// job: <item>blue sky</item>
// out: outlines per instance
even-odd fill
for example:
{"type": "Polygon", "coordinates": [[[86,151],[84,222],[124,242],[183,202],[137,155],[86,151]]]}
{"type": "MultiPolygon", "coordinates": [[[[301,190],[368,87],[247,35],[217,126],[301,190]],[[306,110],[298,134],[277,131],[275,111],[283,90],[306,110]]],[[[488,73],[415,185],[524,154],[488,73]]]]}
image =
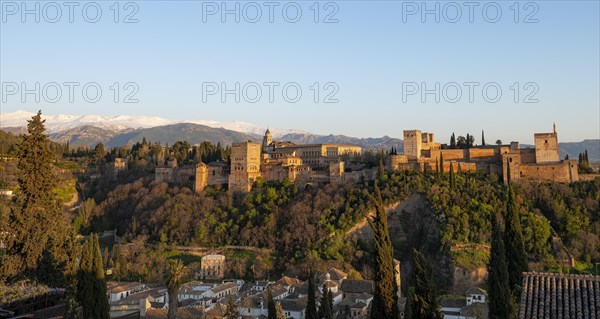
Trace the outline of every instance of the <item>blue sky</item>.
{"type": "Polygon", "coordinates": [[[116,24],[114,1],[99,1],[87,5],[87,20],[94,20],[97,6],[103,11],[96,24],[84,20],[84,2],[73,8],[74,23],[69,22],[68,8],[60,1],[62,16],[56,19],[55,8],[45,2],[27,1],[29,10],[40,4],[39,24],[31,13],[22,22],[21,1],[1,1],[0,12],[0,74],[3,92],[2,112],[40,109],[49,114],[149,115],[175,119],[240,120],[271,127],[300,129],[323,134],[342,134],[363,137],[388,135],[401,138],[403,129],[420,129],[433,132],[444,143],[452,132],[479,134],[484,128],[488,140],[532,142],[534,132],[550,131],[556,121],[560,141],[575,141],[600,137],[600,24],[599,1],[518,1],[518,13],[513,1],[473,1],[473,22],[469,22],[469,6],[464,2],[428,1],[423,8],[420,1],[319,1],[318,24],[315,20],[315,1],[273,2],[273,23],[269,21],[269,5],[264,2],[226,1],[228,9],[240,5],[239,24],[232,13],[221,18],[221,1],[147,1],[119,2],[119,16],[116,24]],[[37,81],[42,88],[49,83],[59,83],[63,94],[52,104],[53,88],[36,103],[33,95],[7,95],[12,83],[32,89],[37,81]],[[103,90],[99,102],[91,103],[82,98],[81,87],[92,81],[103,90]],[[227,89],[233,89],[240,82],[239,104],[231,93],[223,103],[220,94],[224,82],[227,89]],[[72,104],[63,82],[78,82],[72,104]],[[303,94],[295,104],[285,100],[281,90],[288,83],[287,100],[294,100],[297,86],[303,94]],[[434,90],[436,81],[439,85],[439,103],[435,102],[436,94],[419,95],[425,89],[434,90]],[[126,95],[137,88],[136,103],[122,103],[126,95]],[[265,82],[277,82],[271,104],[265,82]],[[420,15],[423,9],[434,9],[439,4],[439,24],[434,14],[420,15]],[[220,93],[208,96],[206,90],[216,82],[220,93]],[[475,82],[471,103],[466,82],[475,82]],[[324,103],[326,96],[338,90],[329,100],[338,99],[337,103],[324,103]],[[119,83],[119,98],[115,100],[113,82],[119,83]],[[254,104],[256,84],[263,95],[254,104]],[[256,6],[261,8],[262,16],[251,23],[256,16],[256,6]],[[136,23],[123,23],[129,13],[136,23]],[[298,6],[302,13],[293,24],[298,6]],[[502,91],[501,97],[494,94],[498,86],[502,91]],[[417,88],[416,94],[409,95],[407,90],[417,88]],[[315,104],[316,81],[319,95],[315,104]],[[218,12],[210,16],[215,4],[218,12]],[[463,15],[457,17],[456,5],[463,15]],[[463,94],[456,96],[457,86],[463,94]],[[124,88],[129,81],[136,84],[124,88]]]}

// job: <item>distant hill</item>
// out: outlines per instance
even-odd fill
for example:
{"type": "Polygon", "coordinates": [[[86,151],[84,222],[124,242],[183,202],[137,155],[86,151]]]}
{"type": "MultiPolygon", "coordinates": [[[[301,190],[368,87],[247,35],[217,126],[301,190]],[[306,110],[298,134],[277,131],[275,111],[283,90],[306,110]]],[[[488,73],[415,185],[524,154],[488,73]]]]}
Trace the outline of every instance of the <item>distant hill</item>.
{"type": "Polygon", "coordinates": [[[2,127],[2,129],[1,130],[7,133],[10,133],[15,135],[26,134],[27,132],[27,128],[25,127],[2,127]]]}
{"type": "Polygon", "coordinates": [[[64,143],[68,142],[70,146],[85,146],[92,147],[99,143],[107,143],[111,139],[118,135],[123,133],[123,131],[119,131],[117,132],[89,125],[84,125],[86,126],[77,127],[58,132],[52,133],[49,134],[50,138],[55,141],[60,143],[64,143]]]}
{"type": "Polygon", "coordinates": [[[203,125],[187,123],[177,124],[132,130],[118,134],[108,140],[105,145],[110,147],[114,146],[129,145],[139,142],[145,137],[148,141],[171,145],[178,141],[186,140],[191,144],[198,144],[204,141],[209,141],[215,144],[220,143],[223,145],[229,145],[235,142],[239,142],[251,140],[254,141],[261,141],[262,137],[256,134],[247,134],[221,128],[214,128],[203,125]]]}
{"type": "Polygon", "coordinates": [[[559,150],[561,158],[563,158],[568,154],[570,159],[578,159],[578,154],[583,153],[586,149],[588,152],[589,162],[596,162],[600,161],[600,139],[587,139],[580,142],[573,142],[559,143],[559,150]]]}
{"type": "Polygon", "coordinates": [[[401,139],[386,136],[379,138],[359,138],[342,135],[318,135],[307,133],[293,133],[284,135],[277,140],[282,141],[289,141],[298,144],[313,144],[326,143],[349,144],[358,145],[366,149],[372,149],[377,150],[381,149],[388,150],[392,147],[396,147],[399,151],[403,149],[404,143],[401,139]]]}

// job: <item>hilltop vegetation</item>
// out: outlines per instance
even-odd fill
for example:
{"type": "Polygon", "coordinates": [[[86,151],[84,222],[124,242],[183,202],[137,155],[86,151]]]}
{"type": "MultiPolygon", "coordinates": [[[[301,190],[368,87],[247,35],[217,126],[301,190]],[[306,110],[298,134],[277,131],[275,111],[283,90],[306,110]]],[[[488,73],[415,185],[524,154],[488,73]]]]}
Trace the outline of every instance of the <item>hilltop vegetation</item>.
{"type": "MultiPolygon", "coordinates": [[[[94,216],[89,231],[116,228],[119,234],[131,239],[142,236],[150,242],[174,245],[214,247],[226,245],[244,245],[274,250],[274,269],[279,272],[290,271],[301,273],[311,263],[326,265],[336,264],[343,268],[354,267],[368,277],[370,273],[369,257],[372,251],[369,245],[355,238],[346,238],[345,233],[372,210],[369,195],[373,190],[373,182],[354,185],[331,185],[302,189],[287,181],[280,183],[257,182],[249,194],[233,196],[222,189],[210,187],[201,194],[194,194],[191,190],[154,182],[150,175],[115,187],[94,210],[94,216]]],[[[506,188],[497,177],[480,174],[445,174],[401,172],[384,174],[378,180],[386,204],[405,199],[414,192],[423,193],[435,214],[435,219],[439,227],[439,242],[436,248],[447,254],[454,245],[471,243],[489,246],[491,236],[490,213],[503,211],[506,188]]],[[[598,180],[567,185],[549,183],[521,184],[516,188],[518,208],[530,262],[536,262],[549,267],[556,263],[550,240],[552,224],[575,258],[591,262],[599,259],[598,252],[598,186],[598,180]],[[551,210],[539,205],[554,202],[556,207],[551,210]],[[546,191],[555,194],[560,189],[562,195],[543,195],[546,191]],[[588,245],[581,246],[584,239],[588,245]]],[[[459,264],[468,256],[476,256],[467,267],[485,266],[487,253],[479,251],[453,254],[459,264]]],[[[397,252],[401,247],[396,247],[398,259],[408,258],[397,252]]],[[[414,247],[403,247],[401,251],[406,252],[414,247]]]]}

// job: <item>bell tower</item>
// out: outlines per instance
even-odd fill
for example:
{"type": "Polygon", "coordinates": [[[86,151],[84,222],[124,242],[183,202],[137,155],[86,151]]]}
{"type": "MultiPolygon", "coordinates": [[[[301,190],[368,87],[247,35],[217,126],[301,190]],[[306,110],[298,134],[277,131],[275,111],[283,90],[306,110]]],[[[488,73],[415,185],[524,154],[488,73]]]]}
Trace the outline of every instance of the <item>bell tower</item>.
{"type": "Polygon", "coordinates": [[[265,152],[266,152],[268,146],[272,144],[273,140],[272,141],[272,136],[268,127],[263,138],[262,147],[262,151],[265,152]]]}

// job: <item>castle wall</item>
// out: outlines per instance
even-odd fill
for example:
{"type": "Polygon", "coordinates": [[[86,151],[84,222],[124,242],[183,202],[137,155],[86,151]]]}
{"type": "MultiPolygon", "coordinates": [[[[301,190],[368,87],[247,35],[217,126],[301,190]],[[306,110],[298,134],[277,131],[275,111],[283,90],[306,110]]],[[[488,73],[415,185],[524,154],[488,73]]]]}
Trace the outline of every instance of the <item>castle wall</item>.
{"type": "Polygon", "coordinates": [[[532,164],[536,163],[536,150],[532,148],[528,149],[521,149],[518,151],[520,155],[521,161],[521,162],[526,164],[530,163],[532,164]]]}
{"type": "Polygon", "coordinates": [[[173,182],[173,168],[167,167],[157,167],[155,170],[155,180],[160,183],[164,182],[169,183],[173,182]]]}
{"type": "Polygon", "coordinates": [[[390,171],[396,171],[401,170],[400,168],[400,164],[404,164],[408,163],[408,156],[404,155],[390,155],[388,158],[387,166],[390,171]]]}
{"type": "Polygon", "coordinates": [[[492,158],[496,156],[496,149],[494,148],[469,148],[468,150],[467,148],[468,158],[473,159],[488,158],[492,158]]]}
{"type": "Polygon", "coordinates": [[[230,172],[229,167],[225,163],[220,162],[216,163],[211,163],[207,164],[207,185],[223,185],[228,184],[228,179],[230,172]]]}
{"type": "MultiPolygon", "coordinates": [[[[466,149],[444,149],[439,151],[441,152],[444,161],[449,160],[463,159],[467,158],[468,154],[466,149]]],[[[434,157],[440,158],[440,157],[439,153],[438,155],[434,157]]],[[[436,152],[432,151],[432,155],[436,152]]]]}
{"type": "Polygon", "coordinates": [[[569,183],[578,180],[577,166],[576,161],[563,161],[559,163],[539,164],[522,164],[519,168],[519,178],[527,178],[569,183]]]}

